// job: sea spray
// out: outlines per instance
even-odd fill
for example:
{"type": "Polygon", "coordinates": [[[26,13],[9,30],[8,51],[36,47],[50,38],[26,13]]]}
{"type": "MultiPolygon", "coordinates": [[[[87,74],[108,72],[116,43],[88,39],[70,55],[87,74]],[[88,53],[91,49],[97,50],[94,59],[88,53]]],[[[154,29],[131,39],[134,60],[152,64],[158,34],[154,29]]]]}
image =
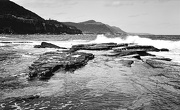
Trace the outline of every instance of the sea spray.
{"type": "MultiPolygon", "coordinates": [[[[72,40],[60,41],[55,41],[50,39],[46,41],[47,40],[40,40],[38,42],[35,38],[35,40],[22,40],[20,39],[15,41],[8,39],[6,40],[9,42],[13,42],[11,43],[0,43],[0,46],[12,46],[17,49],[33,49],[34,45],[40,45],[42,41],[43,42],[46,42],[54,44],[61,47],[71,48],[73,44],[74,45],[83,44],[100,43],[134,43],[138,45],[150,45],[160,49],[162,48],[166,48],[170,50],[170,52],[158,52],[152,53],[159,56],[162,56],[167,57],[173,59],[173,61],[180,62],[180,40],[178,41],[164,40],[156,39],[158,40],[153,40],[149,38],[144,38],[137,36],[117,37],[107,37],[104,35],[97,35],[96,39],[92,40],[84,40],[85,38],[83,40],[81,39],[72,40]],[[24,41],[30,42],[32,43],[14,43],[17,42],[26,42],[24,41]]],[[[4,39],[0,40],[0,41],[5,42],[5,40],[4,39]]],[[[86,37],[85,34],[84,37],[86,37]]]]}
{"type": "Polygon", "coordinates": [[[98,35],[96,39],[88,43],[111,43],[109,42],[118,43],[134,43],[138,45],[150,45],[160,49],[162,48],[166,48],[170,50],[170,52],[149,52],[156,55],[165,57],[170,58],[171,58],[173,62],[177,62],[180,63],[180,41],[176,41],[164,40],[153,40],[149,38],[144,38],[137,36],[128,36],[124,38],[121,37],[109,38],[103,35],[98,35]]]}
{"type": "Polygon", "coordinates": [[[176,41],[160,40],[153,40],[149,38],[144,38],[137,36],[128,36],[124,38],[118,37],[113,38],[109,38],[103,35],[98,35],[96,39],[90,42],[93,43],[111,43],[109,42],[118,43],[134,43],[140,45],[150,45],[160,49],[163,48],[167,48],[171,50],[178,49],[180,49],[180,41],[176,41]]]}

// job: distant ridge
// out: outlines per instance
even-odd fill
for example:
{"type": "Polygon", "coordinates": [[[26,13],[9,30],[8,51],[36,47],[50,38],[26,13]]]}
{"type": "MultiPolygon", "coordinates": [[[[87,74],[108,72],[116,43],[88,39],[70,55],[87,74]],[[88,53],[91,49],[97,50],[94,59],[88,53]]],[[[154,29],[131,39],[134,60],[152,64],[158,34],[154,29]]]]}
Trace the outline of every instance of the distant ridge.
{"type": "Polygon", "coordinates": [[[91,23],[98,23],[94,20],[90,20],[83,22],[79,22],[82,23],[86,24],[91,23]]]}
{"type": "Polygon", "coordinates": [[[155,34],[145,33],[134,33],[128,32],[128,35],[153,35],[155,34]]]}
{"type": "Polygon", "coordinates": [[[42,18],[38,15],[28,10],[21,6],[20,6],[13,2],[8,0],[0,0],[0,34],[39,34],[81,34],[82,32],[82,31],[73,26],[68,26],[64,24],[54,20],[46,20],[42,18]]]}
{"type": "Polygon", "coordinates": [[[88,21],[76,23],[72,22],[62,22],[67,25],[71,25],[76,27],[81,30],[84,34],[110,34],[115,35],[119,34],[117,35],[122,35],[126,34],[126,32],[117,27],[113,26],[110,26],[106,24],[99,22],[98,22],[94,20],[88,20],[88,21]]]}

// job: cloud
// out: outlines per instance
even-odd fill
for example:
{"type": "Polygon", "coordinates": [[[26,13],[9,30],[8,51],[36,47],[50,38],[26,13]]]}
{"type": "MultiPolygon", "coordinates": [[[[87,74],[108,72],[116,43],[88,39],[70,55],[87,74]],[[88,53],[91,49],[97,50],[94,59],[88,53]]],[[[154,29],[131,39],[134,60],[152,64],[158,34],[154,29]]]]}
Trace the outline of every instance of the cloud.
{"type": "Polygon", "coordinates": [[[50,7],[63,6],[67,6],[76,5],[78,2],[78,0],[11,0],[11,1],[22,4],[26,4],[30,5],[34,7],[50,7]]]}
{"type": "Polygon", "coordinates": [[[165,2],[174,1],[176,0],[158,0],[158,2],[164,3],[165,2]]]}
{"type": "Polygon", "coordinates": [[[178,0],[142,0],[144,4],[145,3],[149,3],[151,2],[154,3],[166,3],[176,1],[180,1],[178,0]]]}
{"type": "Polygon", "coordinates": [[[63,15],[68,13],[62,12],[57,12],[53,14],[56,15],[63,15]]]}
{"type": "Polygon", "coordinates": [[[16,2],[21,0],[9,0],[15,2],[16,2]]]}
{"type": "Polygon", "coordinates": [[[137,14],[131,15],[128,17],[137,17],[141,16],[148,15],[148,13],[140,13],[142,14],[137,14]]]}
{"type": "Polygon", "coordinates": [[[126,6],[134,5],[134,3],[130,0],[124,1],[126,0],[117,0],[108,2],[107,3],[105,6],[113,7],[126,6]]]}

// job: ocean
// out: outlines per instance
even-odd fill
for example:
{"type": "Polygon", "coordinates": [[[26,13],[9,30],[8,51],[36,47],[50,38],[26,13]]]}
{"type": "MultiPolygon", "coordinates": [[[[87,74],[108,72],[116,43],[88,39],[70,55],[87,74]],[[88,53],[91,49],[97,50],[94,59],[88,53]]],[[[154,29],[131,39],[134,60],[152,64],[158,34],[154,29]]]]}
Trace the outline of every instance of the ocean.
{"type": "Polygon", "coordinates": [[[168,58],[171,58],[173,62],[175,62],[180,63],[180,35],[149,35],[131,36],[121,37],[120,35],[119,37],[100,35],[55,35],[0,35],[0,46],[4,48],[7,46],[15,46],[14,48],[22,49],[26,50],[27,49],[32,49],[34,45],[38,45],[42,42],[45,41],[62,47],[66,47],[69,48],[73,45],[79,44],[96,43],[106,43],[110,42],[119,43],[135,43],[139,45],[150,45],[160,49],[162,48],[166,48],[170,50],[169,52],[151,52],[151,53],[156,55],[161,56],[168,58]]]}

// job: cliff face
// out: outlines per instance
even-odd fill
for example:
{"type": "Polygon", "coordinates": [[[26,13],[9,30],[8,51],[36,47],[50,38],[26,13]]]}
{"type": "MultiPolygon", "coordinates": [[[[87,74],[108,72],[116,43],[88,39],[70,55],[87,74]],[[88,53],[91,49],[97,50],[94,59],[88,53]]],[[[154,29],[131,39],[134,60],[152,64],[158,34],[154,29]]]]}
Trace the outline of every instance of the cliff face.
{"type": "Polygon", "coordinates": [[[51,22],[49,20],[45,20],[36,14],[14,3],[8,0],[3,0],[1,1],[0,2],[0,33],[10,34],[38,34],[36,33],[43,34],[81,34],[82,32],[76,28],[72,26],[67,26],[57,21],[56,22],[52,22],[54,20],[51,20],[51,22]]]}
{"type": "Polygon", "coordinates": [[[75,26],[76,27],[81,30],[83,30],[81,31],[85,34],[110,34],[117,35],[115,34],[123,35],[127,33],[125,32],[119,28],[114,26],[110,26],[106,24],[99,22],[97,22],[93,20],[90,20],[88,21],[78,23],[68,22],[64,22],[64,24],[69,25],[75,26]]]}

